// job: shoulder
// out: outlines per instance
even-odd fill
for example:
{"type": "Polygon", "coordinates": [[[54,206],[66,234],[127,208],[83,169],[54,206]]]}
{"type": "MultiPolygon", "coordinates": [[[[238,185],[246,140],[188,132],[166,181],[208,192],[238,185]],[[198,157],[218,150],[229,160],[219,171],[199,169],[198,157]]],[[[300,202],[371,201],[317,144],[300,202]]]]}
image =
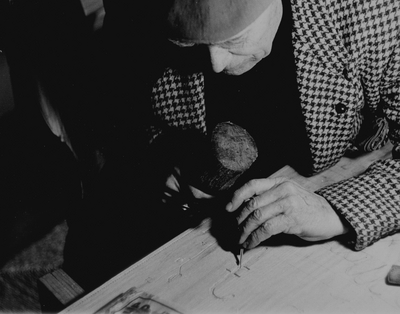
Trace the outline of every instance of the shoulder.
{"type": "Polygon", "coordinates": [[[393,27],[398,29],[400,22],[400,1],[396,0],[324,0],[320,1],[312,0],[291,0],[292,12],[298,22],[302,22],[300,26],[307,27],[311,27],[319,25],[327,27],[333,26],[337,29],[346,29],[355,31],[366,28],[372,33],[382,30],[387,31],[393,30],[393,27]]]}

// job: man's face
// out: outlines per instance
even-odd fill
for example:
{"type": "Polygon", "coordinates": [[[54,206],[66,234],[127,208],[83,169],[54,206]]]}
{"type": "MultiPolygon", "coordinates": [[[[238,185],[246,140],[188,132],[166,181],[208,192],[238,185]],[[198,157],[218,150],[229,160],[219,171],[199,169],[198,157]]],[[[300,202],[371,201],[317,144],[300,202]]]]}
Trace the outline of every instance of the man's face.
{"type": "MultiPolygon", "coordinates": [[[[282,18],[282,12],[283,10],[281,0],[273,0],[267,9],[251,24],[245,29],[238,34],[226,40],[220,42],[203,44],[208,47],[212,68],[217,73],[221,72],[230,75],[240,75],[248,71],[256,65],[261,60],[270,54],[272,48],[272,44],[282,18]]],[[[193,43],[170,40],[175,44],[181,47],[190,47],[196,45],[193,43]]]]}

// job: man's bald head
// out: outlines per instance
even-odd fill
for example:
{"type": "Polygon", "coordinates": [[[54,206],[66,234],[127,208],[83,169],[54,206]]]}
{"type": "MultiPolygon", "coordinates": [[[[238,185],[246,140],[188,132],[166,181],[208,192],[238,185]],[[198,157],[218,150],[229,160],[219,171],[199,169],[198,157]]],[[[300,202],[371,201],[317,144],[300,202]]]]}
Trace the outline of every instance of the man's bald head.
{"type": "Polygon", "coordinates": [[[170,30],[170,38],[177,38],[181,41],[185,41],[195,43],[205,43],[218,42],[229,38],[239,33],[252,23],[266,10],[273,0],[172,0],[168,13],[168,23],[170,30]]]}

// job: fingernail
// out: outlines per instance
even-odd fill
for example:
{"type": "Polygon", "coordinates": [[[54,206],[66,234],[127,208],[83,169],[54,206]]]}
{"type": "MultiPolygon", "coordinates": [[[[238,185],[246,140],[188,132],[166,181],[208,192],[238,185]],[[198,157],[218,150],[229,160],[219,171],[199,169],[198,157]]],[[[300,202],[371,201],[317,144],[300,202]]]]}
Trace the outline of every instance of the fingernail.
{"type": "Polygon", "coordinates": [[[243,248],[247,249],[249,245],[249,244],[247,241],[243,243],[242,246],[243,248]]]}
{"type": "Polygon", "coordinates": [[[229,213],[232,209],[233,205],[230,201],[226,206],[226,209],[229,213]]]}

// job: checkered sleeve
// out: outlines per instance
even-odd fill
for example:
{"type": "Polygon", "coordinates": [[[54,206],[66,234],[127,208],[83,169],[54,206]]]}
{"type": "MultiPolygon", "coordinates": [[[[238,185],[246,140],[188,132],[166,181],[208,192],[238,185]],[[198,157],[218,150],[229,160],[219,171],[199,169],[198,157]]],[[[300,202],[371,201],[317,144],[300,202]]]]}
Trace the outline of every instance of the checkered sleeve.
{"type": "Polygon", "coordinates": [[[380,91],[382,108],[386,119],[389,123],[389,137],[394,146],[393,151],[393,157],[399,159],[400,159],[400,26],[398,26],[398,32],[396,45],[392,54],[384,75],[381,81],[380,91]]]}
{"type": "Polygon", "coordinates": [[[392,159],[376,162],[369,167],[366,172],[360,175],[327,187],[315,192],[325,198],[339,214],[347,220],[355,231],[349,240],[349,244],[356,250],[361,250],[383,237],[396,232],[400,229],[400,161],[392,159]]]}
{"type": "Polygon", "coordinates": [[[349,243],[356,250],[360,250],[382,238],[400,230],[400,40],[399,5],[397,1],[388,1],[385,10],[385,16],[391,21],[390,25],[382,31],[383,36],[379,46],[375,46],[377,58],[381,58],[379,64],[369,71],[365,70],[365,82],[372,82],[371,86],[376,83],[377,89],[369,89],[377,92],[376,94],[370,93],[366,99],[371,101],[375,99],[377,109],[382,110],[383,115],[389,126],[389,138],[393,145],[393,158],[375,162],[363,174],[324,188],[316,192],[327,200],[338,213],[350,223],[354,232],[349,233],[349,243]],[[376,72],[377,67],[381,67],[381,72],[376,72]],[[371,72],[371,77],[367,76],[371,72]]]}

